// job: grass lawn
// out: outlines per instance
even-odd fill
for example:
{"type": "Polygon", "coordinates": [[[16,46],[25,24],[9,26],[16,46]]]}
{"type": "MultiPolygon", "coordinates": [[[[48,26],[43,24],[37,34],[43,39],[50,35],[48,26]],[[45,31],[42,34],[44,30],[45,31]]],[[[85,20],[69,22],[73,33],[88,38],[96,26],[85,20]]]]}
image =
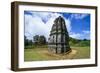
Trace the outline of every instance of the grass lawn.
{"type": "Polygon", "coordinates": [[[50,60],[56,60],[69,59],[83,59],[90,58],[90,48],[88,47],[70,47],[72,48],[72,52],[68,54],[53,54],[49,52],[48,53],[48,49],[46,46],[45,48],[41,47],[41,48],[38,47],[33,49],[32,48],[30,49],[25,49],[24,52],[24,60],[27,61],[37,61],[50,60]]]}
{"type": "Polygon", "coordinates": [[[74,55],[73,59],[85,59],[90,58],[90,47],[72,47],[73,50],[74,48],[77,52],[75,56],[74,55]]]}

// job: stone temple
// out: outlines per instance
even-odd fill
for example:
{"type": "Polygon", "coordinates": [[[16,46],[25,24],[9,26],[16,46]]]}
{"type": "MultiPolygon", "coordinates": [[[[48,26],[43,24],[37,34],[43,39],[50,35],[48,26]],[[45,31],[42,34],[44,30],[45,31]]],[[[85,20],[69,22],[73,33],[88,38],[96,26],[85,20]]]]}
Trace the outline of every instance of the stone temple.
{"type": "Polygon", "coordinates": [[[51,29],[50,34],[48,41],[48,48],[50,52],[58,54],[62,54],[68,52],[72,51],[71,50],[69,43],[69,37],[68,32],[66,27],[64,18],[60,16],[54,20],[54,23],[51,29]]]}

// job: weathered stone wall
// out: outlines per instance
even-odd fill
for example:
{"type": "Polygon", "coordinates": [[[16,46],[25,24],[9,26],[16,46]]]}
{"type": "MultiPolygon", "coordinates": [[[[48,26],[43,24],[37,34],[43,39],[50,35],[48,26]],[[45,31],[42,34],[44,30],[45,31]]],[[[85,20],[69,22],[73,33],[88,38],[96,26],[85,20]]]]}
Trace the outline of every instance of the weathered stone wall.
{"type": "Polygon", "coordinates": [[[60,16],[59,17],[55,19],[54,23],[51,30],[49,39],[48,44],[49,51],[53,53],[65,53],[69,51],[70,49],[71,51],[69,44],[69,38],[68,31],[67,31],[64,19],[60,16]]]}

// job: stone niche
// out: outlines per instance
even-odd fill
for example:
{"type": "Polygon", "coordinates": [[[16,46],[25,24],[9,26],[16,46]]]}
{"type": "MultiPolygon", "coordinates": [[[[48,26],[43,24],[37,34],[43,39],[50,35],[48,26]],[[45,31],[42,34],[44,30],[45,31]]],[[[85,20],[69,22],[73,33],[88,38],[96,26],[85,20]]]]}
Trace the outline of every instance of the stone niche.
{"type": "Polygon", "coordinates": [[[49,38],[48,39],[48,50],[53,53],[60,54],[66,53],[71,51],[71,49],[69,43],[69,36],[65,23],[66,25],[64,18],[60,16],[54,20],[54,23],[51,29],[49,38]]]}

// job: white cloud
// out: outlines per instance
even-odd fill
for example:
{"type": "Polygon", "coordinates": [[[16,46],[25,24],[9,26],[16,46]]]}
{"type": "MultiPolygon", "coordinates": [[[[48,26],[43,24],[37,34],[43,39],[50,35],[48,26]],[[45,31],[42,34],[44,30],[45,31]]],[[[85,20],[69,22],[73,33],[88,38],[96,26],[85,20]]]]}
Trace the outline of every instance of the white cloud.
{"type": "MultiPolygon", "coordinates": [[[[32,15],[26,14],[25,15],[25,35],[27,38],[32,40],[33,38],[33,36],[38,35],[46,35],[44,36],[48,39],[53,23],[54,25],[54,21],[57,17],[62,16],[63,18],[63,15],[59,13],[45,12],[31,12],[32,15]]],[[[81,33],[76,33],[71,31],[72,27],[71,29],[71,20],[69,19],[67,19],[64,17],[67,29],[69,33],[69,36],[73,38],[80,39],[90,39],[90,31],[83,30],[81,33]]],[[[81,19],[85,17],[86,16],[88,15],[84,14],[80,14],[82,15],[76,14],[72,14],[71,16],[72,18],[81,19]]]]}
{"type": "Polygon", "coordinates": [[[45,26],[45,25],[41,19],[41,18],[34,16],[36,17],[28,16],[30,15],[25,15],[25,21],[26,19],[25,26],[25,35],[26,35],[28,39],[32,39],[34,35],[44,35],[47,33],[46,29],[47,31],[47,26],[45,26]]]}
{"type": "Polygon", "coordinates": [[[90,31],[88,30],[83,30],[82,33],[77,33],[71,32],[69,35],[70,37],[78,39],[90,39],[90,31]]]}
{"type": "MultiPolygon", "coordinates": [[[[51,29],[51,28],[54,23],[55,18],[59,17],[57,16],[62,16],[62,14],[58,13],[42,12],[44,13],[40,12],[36,12],[38,13],[32,12],[32,15],[29,15],[25,14],[25,35],[27,38],[32,40],[33,38],[33,36],[38,35],[46,35],[44,36],[48,39],[51,29]],[[44,23],[43,19],[46,20],[46,23],[44,23]]],[[[71,29],[71,23],[69,19],[64,18],[65,20],[68,31],[72,30],[71,29]]]]}
{"type": "Polygon", "coordinates": [[[71,20],[72,18],[77,19],[82,19],[88,15],[89,14],[71,14],[71,18],[70,16],[71,20]]]}
{"type": "Polygon", "coordinates": [[[73,33],[69,34],[70,37],[78,39],[82,38],[82,35],[84,34],[76,33],[73,33]]]}
{"type": "Polygon", "coordinates": [[[46,21],[50,20],[48,19],[51,18],[52,13],[48,12],[29,12],[32,14],[33,18],[34,16],[39,17],[42,19],[40,20],[46,21]]]}
{"type": "Polygon", "coordinates": [[[71,28],[72,30],[71,25],[71,21],[68,19],[64,18],[65,20],[66,25],[68,32],[71,32],[71,28]]]}
{"type": "MultiPolygon", "coordinates": [[[[58,13],[50,13],[46,12],[44,13],[43,11],[43,15],[40,11],[39,13],[37,12],[38,13],[33,12],[32,15],[27,15],[29,14],[25,15],[25,34],[27,37],[27,38],[32,40],[33,38],[33,36],[38,35],[46,35],[44,36],[48,39],[51,29],[51,28],[54,23],[55,18],[59,17],[57,16],[62,16],[62,14],[58,13]],[[43,20],[46,20],[46,22],[45,24],[43,20]]],[[[69,36],[73,38],[80,39],[90,39],[90,31],[84,30],[83,29],[82,33],[75,33],[71,31],[71,20],[69,19],[64,18],[65,20],[66,26],[69,33],[69,36]]],[[[78,15],[80,16],[76,15],[75,16],[74,18],[80,18],[80,19],[86,16],[87,15],[78,15]]],[[[73,14],[72,16],[74,16],[73,14]]]]}
{"type": "Polygon", "coordinates": [[[90,31],[88,30],[84,30],[83,33],[86,34],[90,34],[90,31]]]}

